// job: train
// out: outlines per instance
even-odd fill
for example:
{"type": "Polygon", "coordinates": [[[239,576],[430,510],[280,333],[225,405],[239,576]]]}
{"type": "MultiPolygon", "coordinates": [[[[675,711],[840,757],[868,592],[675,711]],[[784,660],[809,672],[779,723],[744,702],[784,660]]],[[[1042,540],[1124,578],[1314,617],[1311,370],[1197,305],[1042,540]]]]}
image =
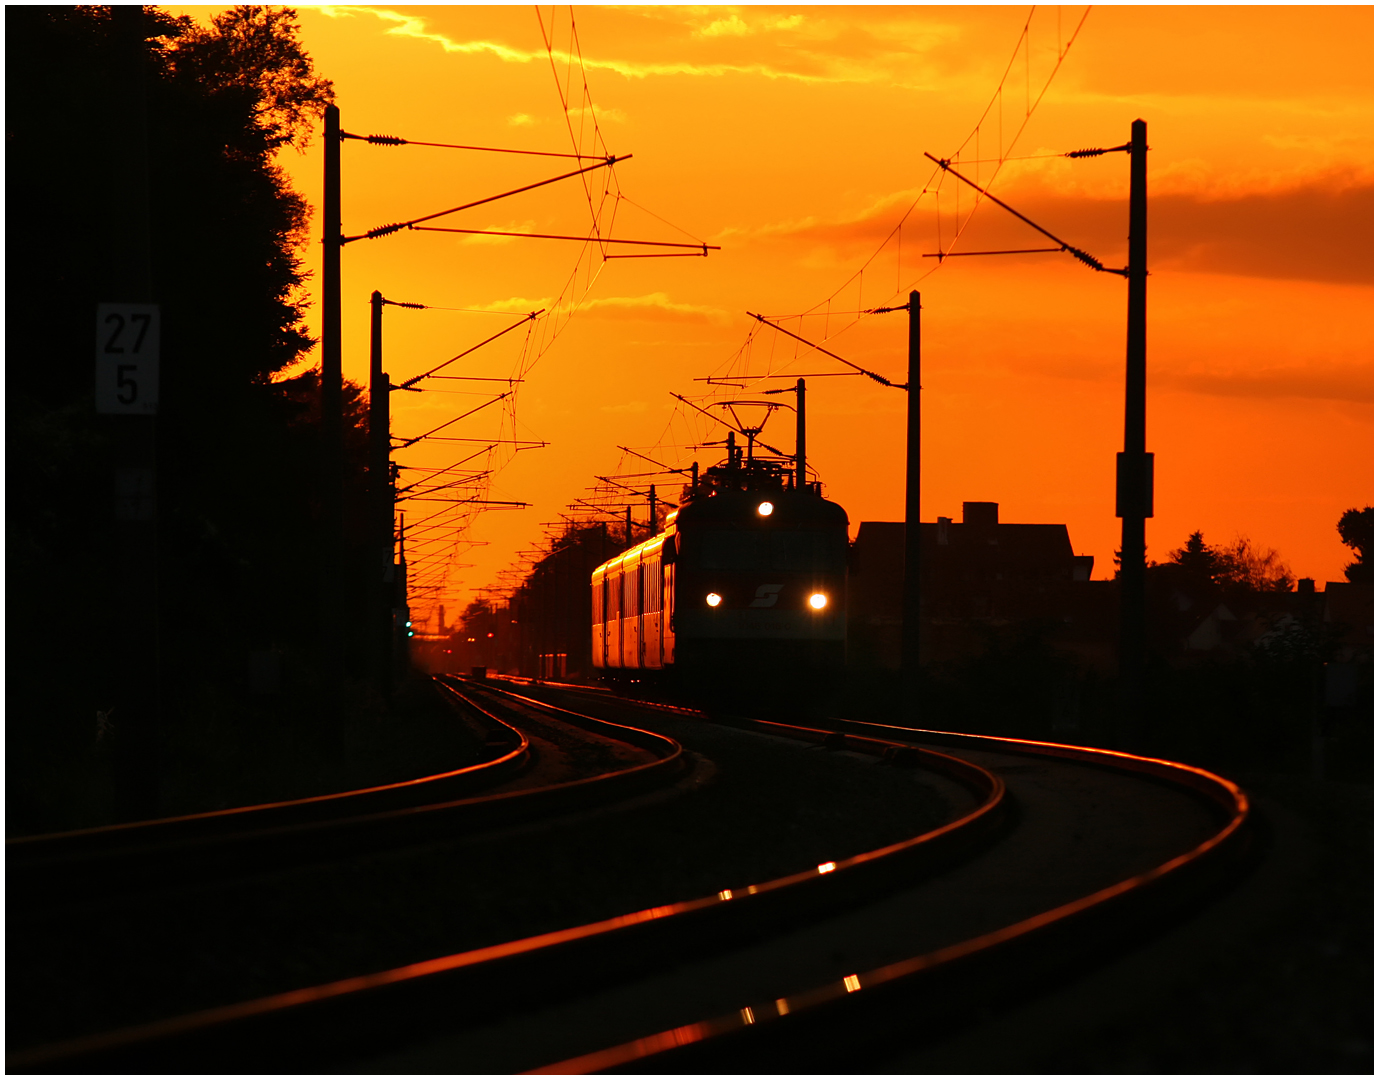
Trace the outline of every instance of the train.
{"type": "Polygon", "coordinates": [[[738,694],[744,688],[824,688],[841,674],[845,660],[847,619],[848,517],[843,507],[823,497],[819,483],[797,483],[791,472],[775,461],[739,461],[730,454],[727,464],[710,468],[687,489],[679,506],[666,515],[663,531],[600,564],[591,574],[591,658],[596,674],[606,679],[651,678],[677,682],[683,688],[719,687],[738,694]]]}

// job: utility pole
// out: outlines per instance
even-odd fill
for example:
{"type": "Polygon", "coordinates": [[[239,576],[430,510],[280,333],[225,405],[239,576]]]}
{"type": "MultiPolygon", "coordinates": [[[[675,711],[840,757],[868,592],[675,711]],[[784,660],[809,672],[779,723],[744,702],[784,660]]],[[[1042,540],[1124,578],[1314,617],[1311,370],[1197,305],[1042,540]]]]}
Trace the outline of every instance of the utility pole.
{"type": "Polygon", "coordinates": [[[649,506],[649,511],[648,536],[655,535],[657,522],[657,499],[655,485],[650,485],[648,498],[649,506]]]}
{"type": "Polygon", "coordinates": [[[393,580],[393,522],[394,510],[390,461],[390,416],[389,379],[383,368],[382,330],[384,298],[376,289],[371,295],[370,381],[370,442],[369,465],[372,528],[370,537],[378,559],[372,562],[376,572],[369,575],[370,594],[366,592],[370,622],[374,628],[369,635],[377,668],[376,675],[379,687],[385,698],[391,696],[392,674],[394,585],[393,580]]]}
{"type": "Polygon", "coordinates": [[[911,290],[908,307],[909,317],[907,395],[907,423],[905,501],[905,547],[902,596],[901,659],[903,706],[907,720],[913,720],[918,709],[921,621],[920,456],[921,412],[920,408],[921,312],[920,293],[911,290]]]}
{"type": "Polygon", "coordinates": [[[343,618],[342,589],[343,549],[343,451],[341,341],[341,152],[340,117],[338,107],[329,104],[325,110],[324,182],[322,220],[321,437],[320,468],[321,494],[319,633],[321,680],[321,733],[329,750],[337,751],[342,737],[343,618]]]}
{"type": "Polygon", "coordinates": [[[396,606],[395,610],[400,614],[403,625],[397,628],[394,638],[396,645],[394,661],[402,671],[406,672],[410,650],[409,628],[410,624],[410,609],[407,602],[407,566],[405,548],[405,513],[398,515],[397,556],[393,586],[396,606]]]}
{"type": "Polygon", "coordinates": [[[158,519],[156,469],[159,309],[153,303],[145,85],[145,21],[142,6],[117,6],[112,9],[113,26],[118,36],[122,77],[114,91],[119,97],[122,132],[109,176],[119,210],[112,230],[113,274],[102,283],[120,303],[100,304],[97,311],[97,413],[117,414],[109,423],[116,458],[113,472],[114,576],[118,583],[120,629],[110,651],[119,657],[118,673],[107,711],[113,713],[115,815],[120,821],[157,818],[160,807],[160,763],[161,743],[158,566],[158,519]],[[141,367],[121,366],[135,360],[135,320],[140,320],[151,345],[141,367]],[[111,382],[109,396],[102,393],[103,376],[133,372],[138,384],[111,382]]]}
{"type": "Polygon", "coordinates": [[[1142,120],[1133,121],[1130,145],[1131,163],[1124,451],[1117,455],[1117,514],[1122,520],[1120,591],[1121,619],[1120,661],[1121,721],[1120,742],[1125,749],[1137,749],[1143,739],[1145,723],[1144,679],[1146,519],[1153,516],[1153,455],[1146,452],[1147,145],[1147,123],[1142,120]]]}
{"type": "Polygon", "coordinates": [[[796,410],[796,441],[795,482],[796,490],[802,492],[807,488],[806,455],[806,429],[805,406],[806,385],[804,378],[798,378],[796,384],[797,405],[796,410]]]}
{"type": "Polygon", "coordinates": [[[625,547],[630,549],[633,544],[633,531],[632,508],[630,504],[625,507],[625,547]]]}

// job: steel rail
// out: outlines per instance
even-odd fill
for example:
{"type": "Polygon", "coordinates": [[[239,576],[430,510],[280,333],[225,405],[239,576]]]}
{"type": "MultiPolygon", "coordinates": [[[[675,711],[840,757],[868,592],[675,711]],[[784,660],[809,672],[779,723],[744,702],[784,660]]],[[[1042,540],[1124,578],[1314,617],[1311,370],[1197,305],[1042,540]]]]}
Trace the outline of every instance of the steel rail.
{"type": "MultiPolygon", "coordinates": [[[[1248,798],[1235,783],[1195,766],[1120,752],[1030,740],[932,731],[855,721],[837,723],[923,741],[1066,759],[1170,782],[1212,801],[1227,817],[1219,831],[1190,849],[1152,868],[1067,903],[974,938],[770,1001],[746,1003],[736,1011],[531,1070],[535,1074],[577,1074],[612,1071],[661,1072],[753,1071],[769,1062],[770,1071],[846,1069],[850,1051],[870,1040],[896,1039],[897,1010],[913,1018],[915,996],[931,987],[943,987],[930,994],[971,992],[974,982],[985,989],[1009,979],[1008,969],[1023,964],[1027,982],[1031,963],[1066,964],[1088,952],[1088,941],[1096,932],[1125,935],[1127,922],[1151,923],[1195,898],[1191,890],[1200,880],[1216,886],[1228,859],[1244,846],[1250,810],[1248,798]]],[[[944,1008],[957,1020],[952,1000],[944,1008]]]]}
{"type": "Polygon", "coordinates": [[[404,781],[308,797],[61,832],[6,839],[6,860],[9,870],[22,870],[54,860],[69,860],[87,856],[106,856],[116,851],[209,839],[213,836],[345,818],[382,809],[412,806],[454,798],[462,791],[473,788],[474,782],[505,778],[526,764],[531,749],[524,734],[499,718],[484,713],[491,726],[490,745],[495,735],[500,755],[469,766],[404,781]]]}
{"type": "Polygon", "coordinates": [[[33,838],[36,842],[12,841],[29,855],[18,867],[10,850],[7,898],[13,910],[84,894],[80,887],[97,875],[103,893],[150,888],[172,879],[179,883],[300,865],[305,844],[310,844],[309,859],[349,856],[363,850],[453,836],[459,831],[527,820],[548,813],[581,808],[659,783],[662,773],[677,774],[684,766],[675,741],[644,733],[648,739],[660,739],[658,761],[595,776],[519,790],[475,795],[474,786],[490,787],[516,777],[532,760],[527,736],[465,694],[439,682],[443,691],[481,714],[493,730],[509,733],[516,747],[491,762],[417,780],[306,799],[33,838]]]}
{"type": "MultiPolygon", "coordinates": [[[[948,823],[903,841],[744,888],[628,913],[608,919],[353,978],[9,1054],[8,1069],[79,1071],[171,1070],[214,1059],[220,1069],[291,1068],[318,1068],[333,1055],[347,1059],[376,1039],[394,1040],[406,1026],[454,1023],[454,1001],[464,1000],[467,1021],[547,995],[586,990],[597,981],[624,978],[666,961],[667,955],[700,955],[788,928],[794,922],[838,909],[943,868],[995,834],[1003,824],[1007,787],[995,773],[953,756],[868,737],[848,737],[848,746],[903,765],[918,765],[954,779],[981,796],[976,807],[948,823]]],[[[595,718],[485,684],[479,693],[500,695],[559,714],[581,724],[666,741],[665,736],[595,718]]],[[[798,727],[797,739],[832,746],[841,745],[832,733],[798,727]]],[[[476,690],[472,681],[448,677],[448,683],[464,685],[467,697],[476,690]]],[[[772,734],[788,734],[790,725],[771,724],[772,734]]]]}

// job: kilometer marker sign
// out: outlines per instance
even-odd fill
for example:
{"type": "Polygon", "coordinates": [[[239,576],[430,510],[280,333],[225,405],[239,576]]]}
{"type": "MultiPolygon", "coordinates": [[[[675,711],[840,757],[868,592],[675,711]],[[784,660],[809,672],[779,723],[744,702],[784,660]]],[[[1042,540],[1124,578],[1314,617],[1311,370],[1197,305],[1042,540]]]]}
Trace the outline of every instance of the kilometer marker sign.
{"type": "Polygon", "coordinates": [[[151,415],[157,414],[159,374],[160,312],[157,304],[102,303],[97,306],[95,403],[97,413],[151,415]]]}

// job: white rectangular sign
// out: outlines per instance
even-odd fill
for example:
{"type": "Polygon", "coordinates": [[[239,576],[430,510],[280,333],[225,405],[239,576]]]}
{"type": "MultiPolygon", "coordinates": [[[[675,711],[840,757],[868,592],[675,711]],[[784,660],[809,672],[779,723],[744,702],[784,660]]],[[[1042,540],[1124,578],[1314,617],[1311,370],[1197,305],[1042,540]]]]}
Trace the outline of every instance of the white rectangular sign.
{"type": "Polygon", "coordinates": [[[95,396],[96,412],[104,414],[156,414],[158,402],[160,315],[157,304],[98,303],[96,335],[96,377],[95,396]]]}

